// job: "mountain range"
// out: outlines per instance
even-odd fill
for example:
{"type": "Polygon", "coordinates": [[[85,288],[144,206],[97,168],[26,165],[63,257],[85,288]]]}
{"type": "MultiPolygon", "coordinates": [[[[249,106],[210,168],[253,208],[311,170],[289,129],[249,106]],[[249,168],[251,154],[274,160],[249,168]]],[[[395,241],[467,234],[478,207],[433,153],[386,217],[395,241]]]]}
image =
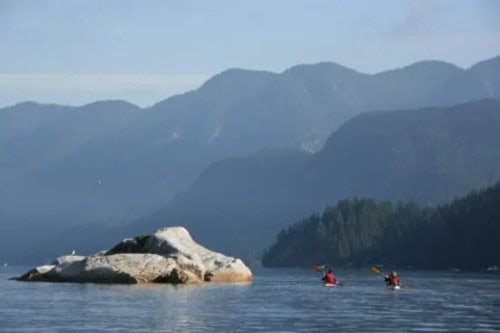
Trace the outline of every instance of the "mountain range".
{"type": "Polygon", "coordinates": [[[306,154],[299,151],[271,151],[246,157],[215,162],[206,169],[187,191],[179,195],[163,209],[134,223],[130,232],[145,229],[152,230],[165,224],[186,226],[198,237],[206,243],[240,255],[258,252],[271,242],[278,231],[298,219],[342,199],[365,197],[381,200],[400,201],[412,201],[425,206],[434,206],[464,194],[473,189],[485,187],[500,180],[500,100],[482,100],[448,107],[366,113],[349,120],[330,136],[321,150],[314,154],[306,154]],[[220,237],[226,233],[233,237],[220,237]]]}
{"type": "Polygon", "coordinates": [[[74,246],[87,253],[109,245],[113,239],[151,231],[164,226],[182,225],[188,228],[193,235],[204,243],[221,251],[253,259],[260,257],[263,249],[270,245],[279,230],[308,215],[342,199],[365,197],[395,202],[412,201],[424,206],[434,206],[464,194],[472,189],[485,187],[500,179],[500,100],[480,100],[455,106],[366,113],[349,120],[330,136],[321,150],[314,154],[292,149],[274,149],[214,162],[205,169],[188,190],[179,194],[164,207],[125,226],[111,227],[103,225],[80,226],[63,234],[58,234],[51,240],[36,248],[51,248],[52,256],[74,246]]]}
{"type": "MultiPolygon", "coordinates": [[[[369,75],[332,63],[295,66],[281,73],[232,69],[214,76],[198,89],[166,100],[144,109],[122,101],[105,101],[77,107],[23,103],[0,110],[0,227],[8,231],[8,238],[25,235],[32,230],[40,231],[32,236],[42,239],[66,228],[81,224],[115,225],[160,214],[149,214],[184,206],[183,202],[205,183],[214,184],[206,177],[219,167],[227,165],[226,159],[241,163],[240,172],[267,158],[261,172],[279,176],[274,185],[278,193],[288,190],[278,178],[300,173],[296,180],[308,184],[317,184],[321,174],[352,167],[328,160],[332,137],[341,136],[335,142],[352,139],[357,143],[356,122],[349,122],[340,128],[347,120],[374,110],[401,110],[433,106],[440,107],[483,98],[497,98],[500,94],[500,56],[465,69],[443,62],[425,61],[395,70],[369,75]],[[275,161],[282,158],[289,159],[285,167],[274,168],[275,161]],[[303,164],[315,172],[302,174],[303,164]],[[331,162],[333,170],[324,166],[331,162]],[[346,132],[346,125],[355,127],[346,132]]],[[[333,198],[344,190],[330,193],[327,180],[311,190],[307,185],[300,185],[301,190],[311,194],[297,199],[297,210],[275,217],[284,223],[294,214],[306,211],[333,198]]],[[[493,171],[484,176],[428,200],[434,202],[496,176],[493,171]]],[[[389,196],[389,189],[379,189],[376,195],[389,196]]],[[[360,124],[367,122],[375,115],[370,112],[360,124]]],[[[258,209],[267,217],[266,203],[258,209]]],[[[260,192],[255,190],[257,203],[262,200],[260,192]]],[[[407,126],[422,126],[422,123],[407,122],[407,126]]],[[[413,192],[410,183],[407,190],[399,193],[413,192]]],[[[203,190],[198,196],[204,198],[203,190]]]]}

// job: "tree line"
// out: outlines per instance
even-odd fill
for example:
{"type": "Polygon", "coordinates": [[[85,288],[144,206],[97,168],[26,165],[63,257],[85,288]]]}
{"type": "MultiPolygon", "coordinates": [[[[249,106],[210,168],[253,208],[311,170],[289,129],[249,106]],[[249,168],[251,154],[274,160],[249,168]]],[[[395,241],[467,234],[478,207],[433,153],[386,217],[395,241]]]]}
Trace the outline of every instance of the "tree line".
{"type": "Polygon", "coordinates": [[[423,207],[411,202],[394,204],[387,201],[378,201],[371,199],[353,199],[339,201],[336,206],[328,207],[320,214],[314,214],[280,232],[275,243],[263,256],[263,265],[268,267],[295,266],[307,267],[315,263],[324,263],[337,266],[387,265],[420,269],[435,269],[456,268],[472,270],[479,270],[500,264],[500,182],[486,189],[473,192],[462,198],[437,207],[423,207]]]}

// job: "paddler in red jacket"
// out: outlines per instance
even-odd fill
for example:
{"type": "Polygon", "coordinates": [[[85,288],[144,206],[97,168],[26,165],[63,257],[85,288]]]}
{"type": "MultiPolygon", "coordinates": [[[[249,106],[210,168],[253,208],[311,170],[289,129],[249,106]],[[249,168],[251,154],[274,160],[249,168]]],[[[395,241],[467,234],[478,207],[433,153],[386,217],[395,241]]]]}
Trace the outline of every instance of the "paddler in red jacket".
{"type": "Polygon", "coordinates": [[[385,279],[384,279],[388,287],[389,286],[399,286],[400,284],[400,283],[399,279],[397,275],[397,272],[393,271],[387,276],[385,276],[385,279]]]}
{"type": "Polygon", "coordinates": [[[337,284],[337,281],[333,273],[332,269],[329,269],[327,274],[325,274],[325,275],[322,279],[325,284],[337,284]]]}

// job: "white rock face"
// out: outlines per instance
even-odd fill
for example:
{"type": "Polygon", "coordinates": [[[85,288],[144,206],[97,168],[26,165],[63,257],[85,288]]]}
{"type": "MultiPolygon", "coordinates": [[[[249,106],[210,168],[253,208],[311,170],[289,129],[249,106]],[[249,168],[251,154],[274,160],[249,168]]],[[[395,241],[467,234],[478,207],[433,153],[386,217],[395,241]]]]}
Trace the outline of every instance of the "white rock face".
{"type": "Polygon", "coordinates": [[[180,266],[189,270],[195,271],[197,275],[207,281],[228,282],[252,281],[252,274],[250,270],[241,260],[208,250],[194,241],[187,230],[182,227],[173,227],[159,230],[148,239],[145,244],[145,249],[150,253],[154,253],[169,257],[177,257],[180,266]]]}
{"type": "Polygon", "coordinates": [[[23,281],[80,282],[107,283],[171,283],[178,284],[210,282],[247,282],[252,280],[252,274],[250,270],[241,260],[211,251],[196,243],[185,228],[181,227],[162,228],[152,235],[140,236],[133,238],[127,238],[108,251],[102,251],[95,255],[86,257],[80,256],[65,256],[57,258],[52,265],[40,266],[15,279],[23,281]]]}
{"type": "Polygon", "coordinates": [[[72,262],[79,261],[80,261],[86,258],[83,256],[70,255],[66,255],[56,258],[52,263],[52,265],[59,265],[68,264],[72,262]]]}

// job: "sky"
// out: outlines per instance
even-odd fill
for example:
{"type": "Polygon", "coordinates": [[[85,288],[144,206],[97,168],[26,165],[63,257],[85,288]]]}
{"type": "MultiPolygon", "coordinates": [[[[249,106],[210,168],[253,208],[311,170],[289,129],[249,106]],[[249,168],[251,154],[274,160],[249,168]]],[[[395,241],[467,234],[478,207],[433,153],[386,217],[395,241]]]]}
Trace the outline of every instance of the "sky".
{"type": "Polygon", "coordinates": [[[466,68],[480,61],[500,55],[500,0],[259,0],[56,0],[0,0],[0,107],[27,100],[48,103],[79,105],[102,99],[121,99],[146,107],[166,98],[198,87],[208,78],[228,68],[241,68],[280,72],[296,64],[330,61],[367,73],[374,73],[404,66],[422,60],[442,60],[466,68]]]}

